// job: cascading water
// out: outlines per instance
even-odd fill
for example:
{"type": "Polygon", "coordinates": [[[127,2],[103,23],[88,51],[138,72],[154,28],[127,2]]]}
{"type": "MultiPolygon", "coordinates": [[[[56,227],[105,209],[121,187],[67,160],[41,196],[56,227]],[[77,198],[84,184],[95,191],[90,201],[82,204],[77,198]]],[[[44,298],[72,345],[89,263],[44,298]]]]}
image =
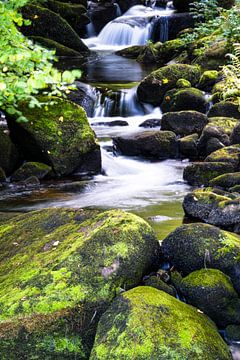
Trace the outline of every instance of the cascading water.
{"type": "Polygon", "coordinates": [[[167,41],[168,40],[169,32],[169,17],[167,16],[163,16],[159,18],[160,28],[160,36],[159,41],[162,42],[162,43],[167,41]]]}

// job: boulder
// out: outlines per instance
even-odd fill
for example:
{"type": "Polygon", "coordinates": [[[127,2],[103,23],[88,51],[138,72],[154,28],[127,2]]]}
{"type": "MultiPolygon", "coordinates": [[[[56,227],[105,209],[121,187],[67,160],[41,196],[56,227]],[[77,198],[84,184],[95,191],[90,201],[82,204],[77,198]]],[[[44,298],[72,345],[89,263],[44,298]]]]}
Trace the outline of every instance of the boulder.
{"type": "Polygon", "coordinates": [[[193,86],[199,81],[200,75],[200,68],[197,66],[181,64],[171,64],[154,71],[142,80],[137,89],[137,94],[140,101],[153,104],[154,105],[159,105],[162,103],[164,96],[167,92],[175,87],[178,80],[183,78],[189,81],[193,86]]]}
{"type": "Polygon", "coordinates": [[[208,92],[211,91],[212,87],[215,85],[219,78],[219,72],[215,70],[210,70],[206,71],[201,75],[200,80],[198,86],[201,90],[208,91],[208,92]]]}
{"type": "Polygon", "coordinates": [[[178,148],[176,136],[173,132],[169,131],[146,131],[139,134],[121,137],[116,137],[112,140],[116,150],[125,155],[132,156],[141,156],[151,158],[161,159],[176,158],[178,153],[178,148]]]}
{"type": "Polygon", "coordinates": [[[233,102],[229,101],[221,101],[221,102],[214,104],[211,108],[208,113],[208,117],[226,117],[231,118],[240,119],[240,116],[239,107],[238,103],[233,102]]]}
{"type": "Polygon", "coordinates": [[[42,162],[52,167],[54,173],[58,176],[67,175],[73,173],[76,169],[80,170],[87,166],[90,172],[97,173],[101,171],[101,163],[100,150],[99,146],[96,142],[95,134],[90,127],[85,111],[79,106],[67,100],[55,97],[50,98],[42,98],[41,101],[52,100],[53,104],[48,106],[48,108],[44,107],[30,109],[25,102],[20,105],[21,111],[28,120],[28,123],[18,123],[13,119],[8,119],[9,128],[11,129],[11,133],[14,140],[19,146],[24,154],[26,161],[42,162]]]}
{"type": "Polygon", "coordinates": [[[25,180],[32,176],[36,176],[39,180],[43,179],[48,174],[52,171],[51,167],[45,164],[37,162],[26,162],[18,169],[13,173],[11,177],[11,181],[20,181],[25,180]]]}
{"type": "Polygon", "coordinates": [[[232,164],[231,163],[219,162],[196,162],[194,163],[189,165],[184,169],[183,178],[186,181],[191,185],[196,186],[208,185],[210,181],[211,180],[220,175],[230,172],[234,172],[234,168],[232,164]]]}
{"type": "Polygon", "coordinates": [[[159,119],[148,119],[146,120],[139,125],[139,127],[148,128],[160,127],[161,123],[161,120],[159,119]]]}
{"type": "Polygon", "coordinates": [[[143,277],[154,265],[159,255],[159,244],[150,226],[143,220],[135,215],[116,210],[101,212],[95,210],[63,209],[45,209],[21,215],[2,224],[0,228],[0,246],[1,252],[0,265],[0,303],[1,309],[0,320],[0,350],[2,359],[55,359],[88,359],[93,342],[97,323],[99,318],[122,288],[127,289],[138,285],[143,277]]]}
{"type": "Polygon", "coordinates": [[[234,287],[239,294],[240,290],[240,277],[239,279],[240,263],[239,255],[240,247],[240,236],[227,231],[222,230],[217,227],[211,225],[199,223],[195,223],[191,224],[187,224],[179,227],[163,240],[162,245],[162,250],[165,257],[171,264],[175,266],[177,270],[182,272],[185,276],[194,271],[199,270],[207,266],[211,268],[218,269],[230,277],[234,287]]]}
{"type": "Polygon", "coordinates": [[[116,299],[102,317],[99,323],[93,349],[91,353],[90,360],[125,359],[123,360],[142,359],[148,360],[159,359],[181,359],[198,360],[203,359],[210,360],[214,359],[223,360],[230,360],[231,356],[228,348],[219,334],[213,322],[194,308],[181,302],[173,297],[161,291],[148,287],[139,287],[126,292],[116,299]]]}
{"type": "Polygon", "coordinates": [[[55,50],[56,55],[60,57],[62,56],[64,57],[68,57],[72,58],[74,57],[81,58],[82,55],[77,51],[70,48],[59,43],[55,41],[44,37],[38,36],[30,36],[28,37],[36,43],[46,48],[55,50]]]}
{"type": "Polygon", "coordinates": [[[88,53],[89,51],[87,47],[66,20],[61,17],[61,16],[50,10],[41,6],[35,5],[30,3],[20,9],[24,18],[31,20],[31,25],[21,27],[21,31],[28,36],[38,36],[53,40],[65,46],[81,53],[88,53]],[[54,26],[51,25],[54,24],[54,26]]]}
{"type": "Polygon", "coordinates": [[[21,164],[21,158],[18,150],[10,138],[8,134],[8,130],[0,127],[0,166],[8,176],[9,175],[21,164]]]}
{"type": "Polygon", "coordinates": [[[198,308],[211,318],[217,325],[219,327],[223,328],[231,324],[240,324],[240,300],[237,293],[234,289],[230,278],[219,270],[215,269],[201,269],[191,273],[182,280],[180,289],[184,297],[188,303],[198,308]]]}
{"type": "Polygon", "coordinates": [[[118,9],[115,3],[114,3],[110,1],[102,1],[100,2],[90,2],[90,4],[88,8],[88,15],[91,20],[91,22],[93,25],[96,32],[98,33],[102,30],[104,26],[117,17],[118,9]]]}
{"type": "Polygon", "coordinates": [[[234,129],[234,128],[239,122],[237,119],[225,117],[210,117],[209,120],[209,125],[212,126],[216,127],[218,129],[222,132],[229,136],[231,135],[234,129]]]}
{"type": "Polygon", "coordinates": [[[190,134],[196,133],[200,134],[208,122],[207,116],[203,114],[196,111],[192,111],[188,111],[170,112],[163,115],[161,122],[161,130],[167,130],[172,131],[176,134],[182,136],[192,135],[190,134]]]}
{"type": "Polygon", "coordinates": [[[221,175],[215,178],[210,181],[210,186],[213,187],[217,187],[221,188],[225,190],[228,190],[233,187],[240,185],[240,172],[237,172],[233,173],[229,173],[221,175]]]}
{"type": "Polygon", "coordinates": [[[198,157],[198,147],[197,149],[198,134],[192,134],[179,139],[179,148],[180,156],[183,158],[187,158],[193,160],[197,159],[198,157]]]}
{"type": "Polygon", "coordinates": [[[228,325],[225,330],[225,336],[228,343],[236,342],[240,342],[240,325],[228,325]]]}
{"type": "Polygon", "coordinates": [[[234,128],[230,137],[230,140],[232,144],[240,144],[240,123],[237,123],[234,128]]]}
{"type": "MultiPolygon", "coordinates": [[[[206,156],[217,150],[222,148],[222,147],[230,145],[230,141],[229,137],[223,129],[210,123],[203,129],[203,131],[198,142],[198,149],[200,157],[204,159],[206,156]]],[[[212,118],[209,118],[209,122],[210,120],[212,118]]]]}
{"type": "Polygon", "coordinates": [[[215,151],[206,157],[205,162],[224,162],[232,165],[235,171],[240,170],[240,145],[234,145],[230,146],[224,147],[215,151]]]}
{"type": "Polygon", "coordinates": [[[161,290],[170,295],[175,297],[176,296],[176,292],[173,286],[166,284],[160,277],[156,276],[152,275],[154,276],[150,276],[146,278],[148,279],[144,279],[144,285],[147,286],[152,287],[156,289],[161,290]]]}
{"type": "Polygon", "coordinates": [[[229,50],[228,44],[226,40],[217,40],[211,44],[211,46],[206,47],[202,49],[203,54],[199,56],[199,52],[196,51],[196,57],[194,61],[196,63],[200,65],[203,69],[207,70],[211,70],[218,71],[220,70],[222,66],[226,64],[226,55],[228,54],[229,50]]]}
{"type": "Polygon", "coordinates": [[[207,188],[203,189],[202,188],[193,191],[185,196],[183,203],[183,207],[185,212],[187,216],[195,218],[208,223],[214,225],[221,227],[226,228],[233,231],[235,227],[240,221],[240,197],[236,198],[232,197],[232,194],[228,193],[220,192],[211,188],[207,188]]]}
{"type": "Polygon", "coordinates": [[[194,88],[184,88],[182,89],[174,89],[169,91],[164,95],[164,99],[161,105],[161,109],[164,113],[167,112],[173,112],[185,110],[194,110],[202,113],[206,113],[207,109],[207,102],[204,94],[201,90],[194,88]]]}

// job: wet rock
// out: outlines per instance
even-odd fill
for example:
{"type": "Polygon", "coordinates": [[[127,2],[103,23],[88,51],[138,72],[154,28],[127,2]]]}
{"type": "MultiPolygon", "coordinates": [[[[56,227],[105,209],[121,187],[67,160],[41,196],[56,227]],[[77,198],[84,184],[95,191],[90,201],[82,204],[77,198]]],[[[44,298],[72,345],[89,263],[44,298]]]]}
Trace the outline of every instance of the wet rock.
{"type": "Polygon", "coordinates": [[[142,219],[134,215],[117,210],[102,212],[91,210],[63,209],[46,209],[25,214],[8,221],[1,225],[0,245],[1,251],[1,279],[0,283],[1,307],[0,342],[1,358],[9,358],[10,352],[12,358],[18,358],[20,353],[22,358],[34,357],[39,359],[56,358],[75,358],[88,359],[99,318],[122,288],[127,289],[138,285],[144,275],[155,263],[159,255],[159,244],[150,226],[142,219]]]}
{"type": "Polygon", "coordinates": [[[234,128],[239,122],[237,119],[225,117],[210,117],[209,120],[209,125],[212,126],[216,127],[218,129],[222,132],[229,136],[232,134],[234,128]]]}
{"type": "Polygon", "coordinates": [[[116,4],[110,1],[107,1],[98,3],[90,2],[90,4],[88,10],[88,15],[91,20],[92,23],[96,32],[98,33],[102,30],[105,25],[117,17],[117,9],[118,11],[116,4]]]}
{"type": "Polygon", "coordinates": [[[159,105],[162,103],[164,96],[167,92],[175,87],[178,80],[183,78],[189,81],[193,86],[199,81],[200,75],[200,70],[198,66],[187,65],[183,64],[173,64],[161,68],[152,72],[152,73],[143,79],[139,85],[137,90],[137,94],[140,101],[150,103],[154,105],[159,105]]]}
{"type": "Polygon", "coordinates": [[[127,121],[121,120],[112,120],[114,121],[103,122],[105,121],[100,122],[96,122],[91,125],[98,126],[108,126],[112,127],[117,126],[127,126],[129,125],[127,121]]]}
{"type": "Polygon", "coordinates": [[[195,223],[191,224],[187,224],[179,227],[163,240],[162,245],[162,250],[166,260],[170,261],[176,268],[177,270],[182,272],[185,276],[194,271],[206,267],[218,269],[230,277],[235,289],[239,294],[240,290],[240,280],[239,276],[240,266],[239,254],[240,248],[240,238],[238,235],[222,230],[217,227],[211,225],[199,223],[195,223]]]}
{"type": "Polygon", "coordinates": [[[172,296],[176,296],[176,293],[175,289],[167,284],[157,276],[149,276],[148,278],[144,280],[144,285],[147,286],[152,287],[156,289],[161,290],[168,294],[172,296]]]}
{"type": "Polygon", "coordinates": [[[228,325],[225,330],[225,336],[227,341],[231,343],[234,342],[240,342],[240,325],[228,325]]]}
{"type": "Polygon", "coordinates": [[[61,44],[55,41],[54,40],[39,36],[29,36],[30,39],[36,43],[39,44],[44,47],[50,49],[54,49],[56,53],[57,56],[62,57],[60,56],[73,58],[74,57],[81,58],[81,53],[68,47],[61,44]]]}
{"type": "Polygon", "coordinates": [[[40,108],[29,109],[27,103],[22,103],[21,108],[22,112],[28,119],[29,123],[18,123],[13,119],[8,119],[9,126],[14,140],[19,146],[24,154],[27,161],[42,162],[52,167],[54,172],[57,176],[61,176],[70,174],[80,168],[85,166],[93,172],[98,173],[101,169],[101,162],[99,145],[96,142],[95,134],[91,129],[85,112],[81,107],[67,100],[53,97],[54,105],[49,106],[47,112],[44,107],[40,108]]]}
{"type": "Polygon", "coordinates": [[[224,162],[232,165],[234,169],[235,170],[236,170],[240,169],[240,145],[234,145],[232,146],[224,147],[220,149],[215,151],[206,157],[205,162],[224,162]]]}
{"type": "Polygon", "coordinates": [[[219,78],[219,72],[215,70],[207,70],[209,71],[205,71],[201,76],[198,86],[201,90],[208,91],[208,92],[211,91],[212,87],[215,85],[219,78]]]}
{"type": "Polygon", "coordinates": [[[0,166],[4,171],[7,175],[9,175],[21,164],[21,160],[20,155],[18,150],[11,140],[8,133],[8,129],[0,128],[0,166]]]}
{"type": "Polygon", "coordinates": [[[173,132],[169,131],[147,131],[139,134],[122,137],[117,137],[113,139],[114,147],[120,152],[125,155],[132,156],[144,156],[142,157],[161,159],[176,158],[178,153],[178,148],[176,136],[173,132]]]}
{"type": "Polygon", "coordinates": [[[193,160],[198,158],[198,150],[197,146],[198,134],[192,134],[179,139],[179,146],[180,156],[184,158],[187,158],[193,160]]]}
{"type": "Polygon", "coordinates": [[[110,307],[102,317],[99,323],[93,349],[91,353],[90,360],[107,359],[118,359],[124,356],[124,360],[141,359],[149,360],[162,358],[177,359],[202,360],[203,358],[208,359],[230,360],[231,356],[228,348],[218,333],[214,324],[205,315],[201,314],[194,308],[161,291],[146,286],[136,288],[126,292],[115,300],[110,307]]]}
{"type": "Polygon", "coordinates": [[[48,174],[52,171],[51,167],[45,164],[36,162],[26,162],[17,170],[13,173],[11,177],[11,181],[21,181],[33,176],[37,177],[39,180],[43,179],[48,174]]]}
{"type": "Polygon", "coordinates": [[[87,116],[92,117],[94,113],[94,108],[96,101],[96,94],[94,88],[79,81],[75,81],[74,85],[75,85],[77,89],[71,91],[68,95],[69,100],[70,100],[83,107],[87,114],[87,116]]]}
{"type": "Polygon", "coordinates": [[[185,212],[187,216],[199,219],[210,224],[229,229],[233,231],[235,226],[240,223],[240,198],[232,198],[230,193],[219,192],[211,188],[204,189],[198,189],[186,195],[183,202],[183,207],[185,212]]]}
{"type": "Polygon", "coordinates": [[[176,134],[182,136],[192,135],[190,134],[196,133],[200,134],[208,122],[207,116],[203,114],[196,111],[180,111],[178,112],[170,112],[163,115],[161,122],[161,130],[167,130],[172,131],[176,134]]]}
{"type": "Polygon", "coordinates": [[[21,190],[35,188],[40,186],[40,182],[38,178],[35,176],[31,176],[25,179],[26,180],[18,181],[16,184],[17,188],[21,190]]]}
{"type": "Polygon", "coordinates": [[[204,93],[198,89],[194,88],[186,88],[182,89],[174,89],[169,91],[164,95],[164,99],[161,105],[162,112],[175,112],[185,110],[194,110],[203,113],[205,113],[207,109],[207,102],[204,93]]]}
{"type": "Polygon", "coordinates": [[[229,137],[225,132],[225,131],[217,126],[213,126],[212,124],[208,124],[203,130],[198,142],[198,149],[200,157],[203,158],[215,151],[222,148],[222,147],[230,145],[230,141],[229,137]]]}
{"type": "Polygon", "coordinates": [[[210,181],[210,186],[213,187],[219,187],[225,190],[229,190],[229,189],[234,187],[240,185],[240,172],[235,172],[237,173],[229,173],[222,175],[219,176],[215,178],[210,181]]]}
{"type": "Polygon", "coordinates": [[[236,124],[233,130],[231,135],[230,140],[232,144],[240,144],[240,123],[236,124]]]}
{"type": "Polygon", "coordinates": [[[228,117],[238,119],[240,119],[240,115],[239,108],[238,104],[230,101],[224,101],[217,103],[212,106],[208,113],[208,117],[228,117]]]}
{"type": "Polygon", "coordinates": [[[202,269],[193,272],[183,279],[181,283],[181,291],[187,302],[188,303],[196,307],[202,311],[214,321],[218,327],[225,327],[230,324],[240,324],[240,300],[235,290],[234,289],[230,278],[220,271],[216,269],[202,269]]]}
{"type": "Polygon", "coordinates": [[[160,127],[161,123],[161,120],[159,119],[148,119],[146,120],[139,125],[139,127],[149,128],[160,127]]]}
{"type": "Polygon", "coordinates": [[[230,172],[234,172],[234,168],[232,164],[231,163],[219,162],[196,162],[194,163],[189,165],[184,169],[183,178],[186,181],[191,185],[198,186],[204,185],[208,185],[210,181],[211,180],[220,175],[230,172]]]}

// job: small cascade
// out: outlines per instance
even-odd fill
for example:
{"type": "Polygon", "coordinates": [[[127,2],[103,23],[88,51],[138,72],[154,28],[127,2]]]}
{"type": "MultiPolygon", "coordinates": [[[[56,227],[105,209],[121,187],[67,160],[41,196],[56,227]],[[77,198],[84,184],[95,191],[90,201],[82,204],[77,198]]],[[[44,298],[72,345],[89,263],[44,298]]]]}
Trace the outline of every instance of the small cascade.
{"type": "Polygon", "coordinates": [[[96,36],[96,32],[94,26],[92,22],[91,22],[86,26],[87,30],[87,38],[90,38],[96,36]]]}
{"type": "Polygon", "coordinates": [[[114,4],[117,9],[116,15],[118,16],[116,17],[120,17],[122,14],[122,12],[119,5],[117,4],[119,3],[116,3],[114,4]]]}
{"type": "Polygon", "coordinates": [[[160,35],[159,41],[163,43],[167,41],[168,40],[169,32],[169,18],[168,16],[164,16],[159,18],[160,35]]]}

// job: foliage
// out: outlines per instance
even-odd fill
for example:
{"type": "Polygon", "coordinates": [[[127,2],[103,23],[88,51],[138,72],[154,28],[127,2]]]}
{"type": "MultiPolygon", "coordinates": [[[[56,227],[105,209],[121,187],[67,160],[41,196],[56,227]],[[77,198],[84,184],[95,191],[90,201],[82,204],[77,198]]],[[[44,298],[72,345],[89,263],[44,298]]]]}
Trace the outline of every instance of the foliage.
{"type": "Polygon", "coordinates": [[[54,51],[47,50],[27,39],[17,28],[23,25],[28,25],[29,21],[23,20],[22,15],[18,13],[17,9],[25,4],[27,0],[11,0],[0,3],[0,46],[1,50],[0,59],[0,108],[7,113],[16,116],[19,121],[28,121],[21,113],[18,108],[19,103],[24,100],[29,101],[29,107],[42,106],[36,97],[39,93],[59,96],[68,93],[70,84],[74,82],[75,78],[80,76],[80,71],[77,70],[60,73],[52,64],[56,60],[54,51]]]}
{"type": "Polygon", "coordinates": [[[223,95],[224,99],[238,99],[239,104],[240,106],[240,44],[234,44],[235,51],[234,54],[228,54],[229,59],[230,57],[231,62],[230,64],[223,66],[222,70],[223,72],[224,80],[224,84],[223,95]]]}

